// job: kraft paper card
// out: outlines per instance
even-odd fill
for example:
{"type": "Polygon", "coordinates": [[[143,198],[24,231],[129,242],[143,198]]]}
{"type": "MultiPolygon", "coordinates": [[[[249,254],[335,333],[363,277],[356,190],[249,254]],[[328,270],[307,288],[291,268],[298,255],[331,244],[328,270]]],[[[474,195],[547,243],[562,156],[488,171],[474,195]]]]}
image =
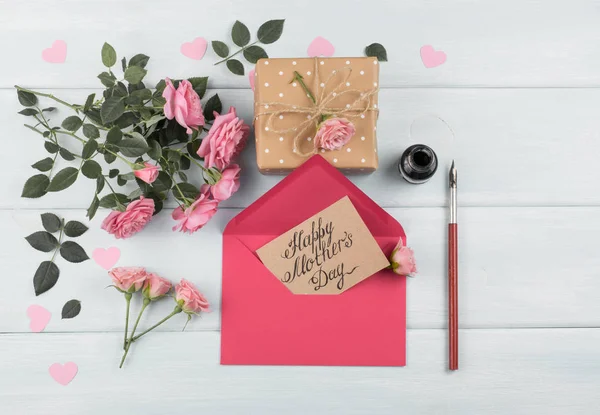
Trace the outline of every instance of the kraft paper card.
{"type": "Polygon", "coordinates": [[[257,254],[266,267],[294,294],[339,294],[343,292],[388,266],[389,262],[348,197],[346,196],[278,237],[258,250],[257,254]]]}

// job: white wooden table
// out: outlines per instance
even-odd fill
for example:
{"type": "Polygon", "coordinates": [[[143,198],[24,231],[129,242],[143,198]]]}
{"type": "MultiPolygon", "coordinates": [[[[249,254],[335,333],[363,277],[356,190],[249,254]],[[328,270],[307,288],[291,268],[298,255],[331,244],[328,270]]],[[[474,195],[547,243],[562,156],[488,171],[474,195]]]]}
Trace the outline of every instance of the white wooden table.
{"type": "MultiPolygon", "coordinates": [[[[27,0],[0,0],[0,124],[1,132],[0,265],[0,414],[262,414],[595,414],[600,404],[600,162],[600,4],[595,0],[547,1],[528,0],[470,1],[375,0],[370,2],[306,0],[292,3],[281,1],[27,0]],[[385,44],[391,61],[382,65],[379,127],[380,169],[373,175],[351,179],[402,223],[417,256],[420,274],[408,283],[408,365],[404,368],[316,367],[235,367],[219,365],[221,234],[227,221],[281,179],[261,176],[256,169],[252,145],[243,153],[243,186],[204,230],[191,236],[171,233],[171,216],[163,213],[135,238],[119,242],[98,228],[106,212],[100,212],[80,241],[87,250],[117,245],[123,253],[118,265],[143,265],[173,280],[189,278],[205,292],[216,311],[192,322],[182,334],[184,318],[174,319],[136,346],[125,370],[117,369],[125,301],[108,286],[107,274],[93,262],[72,265],[60,260],[61,277],[54,289],[36,298],[32,286],[33,272],[46,255],[30,248],[23,237],[40,228],[39,214],[50,210],[68,219],[83,220],[92,189],[84,178],[67,191],[34,200],[19,198],[24,179],[33,174],[30,164],[46,156],[38,137],[24,128],[13,84],[48,90],[77,102],[101,86],[94,77],[102,71],[99,51],[104,40],[116,47],[119,56],[143,52],[151,56],[149,79],[210,75],[210,88],[218,90],[225,106],[235,105],[246,120],[252,120],[252,99],[247,77],[235,77],[223,66],[212,66],[216,59],[210,49],[202,61],[190,60],[179,53],[180,44],[199,36],[226,41],[234,19],[243,20],[254,32],[264,20],[287,18],[283,38],[266,48],[271,56],[305,56],[309,42],[321,35],[336,45],[336,56],[360,56],[365,45],[377,41],[385,44]],[[403,149],[414,142],[426,142],[436,150],[444,167],[455,157],[460,173],[460,371],[447,372],[446,298],[446,174],[441,170],[428,185],[412,186],[402,182],[394,166],[403,149]],[[57,385],[48,374],[50,363],[76,361],[80,371],[70,386],[57,385]],[[31,304],[41,304],[54,314],[44,333],[30,333],[26,309],[31,304]],[[68,55],[66,64],[46,64],[40,52],[58,38],[67,41],[68,55]],[[446,64],[426,70],[418,53],[425,43],[447,52],[446,64]],[[61,305],[72,297],[82,300],[83,312],[74,320],[60,320],[61,305]],[[438,120],[423,114],[439,115],[453,127],[454,138],[438,120]]],[[[142,323],[145,328],[173,306],[166,301],[152,309],[142,323]]]]}

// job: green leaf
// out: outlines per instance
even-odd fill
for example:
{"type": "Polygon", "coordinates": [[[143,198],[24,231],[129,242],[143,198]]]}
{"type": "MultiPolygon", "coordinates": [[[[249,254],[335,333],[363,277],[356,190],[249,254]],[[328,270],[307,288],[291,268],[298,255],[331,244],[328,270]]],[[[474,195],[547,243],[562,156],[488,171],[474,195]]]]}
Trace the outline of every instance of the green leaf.
{"type": "Polygon", "coordinates": [[[150,58],[146,55],[142,54],[137,54],[131,58],[129,64],[130,68],[132,66],[137,66],[141,68],[145,68],[150,58]]]}
{"type": "Polygon", "coordinates": [[[57,248],[58,244],[57,240],[51,233],[43,231],[38,231],[30,235],[25,238],[32,247],[37,250],[44,252],[50,252],[57,248]]]}
{"type": "Polygon", "coordinates": [[[142,89],[136,90],[131,92],[131,96],[140,98],[142,100],[148,100],[152,98],[152,92],[150,89],[144,88],[142,89]]]}
{"type": "Polygon", "coordinates": [[[59,152],[61,156],[64,160],[70,161],[75,160],[75,156],[68,150],[64,148],[60,148],[59,152]]]}
{"type": "Polygon", "coordinates": [[[59,217],[52,213],[42,213],[41,216],[42,224],[45,230],[51,233],[57,232],[61,227],[62,223],[59,217]]]}
{"type": "Polygon", "coordinates": [[[117,158],[114,154],[106,152],[104,155],[104,160],[109,164],[113,163],[116,159],[117,158]]]}
{"type": "Polygon", "coordinates": [[[74,263],[79,263],[89,259],[89,258],[84,249],[80,245],[75,242],[71,241],[66,241],[62,243],[60,249],[60,253],[63,258],[68,261],[74,263]]]}
{"type": "Polygon", "coordinates": [[[258,46],[250,46],[244,50],[243,54],[246,60],[251,63],[256,63],[259,59],[264,58],[268,58],[268,56],[266,52],[262,47],[258,46]]]}
{"type": "Polygon", "coordinates": [[[186,147],[188,154],[192,157],[196,159],[201,159],[201,157],[197,155],[197,152],[201,144],[201,140],[195,140],[188,142],[188,143],[186,147]]]}
{"type": "Polygon", "coordinates": [[[119,175],[119,169],[110,169],[109,174],[109,178],[114,178],[119,175]]]}
{"type": "Polygon", "coordinates": [[[169,143],[176,140],[180,142],[187,142],[188,136],[185,128],[178,124],[175,119],[169,121],[165,130],[164,130],[169,143]]]}
{"type": "Polygon", "coordinates": [[[92,220],[96,213],[99,206],[99,200],[97,196],[95,195],[90,205],[87,210],[86,216],[91,220],[92,220]]]}
{"type": "Polygon", "coordinates": [[[22,192],[21,197],[28,198],[38,198],[46,194],[47,192],[46,190],[50,182],[48,177],[43,174],[38,174],[29,178],[24,185],[22,192]]]}
{"type": "Polygon", "coordinates": [[[51,170],[53,166],[54,162],[52,158],[48,157],[47,157],[33,164],[31,167],[43,172],[51,170]]]}
{"type": "Polygon", "coordinates": [[[100,113],[104,124],[110,123],[118,119],[124,113],[125,109],[124,103],[121,97],[111,97],[107,99],[102,105],[100,113]]]}
{"type": "Polygon", "coordinates": [[[115,126],[110,129],[108,133],[105,141],[111,144],[117,144],[121,141],[122,137],[122,132],[119,128],[115,126]]]}
{"type": "Polygon", "coordinates": [[[167,160],[171,162],[179,162],[181,158],[181,154],[177,151],[174,151],[170,150],[167,153],[167,160]]]}
{"type": "Polygon", "coordinates": [[[222,58],[226,58],[229,54],[229,48],[224,42],[218,41],[212,41],[211,43],[214,51],[218,56],[222,58]]]}
{"type": "Polygon", "coordinates": [[[141,156],[146,153],[149,149],[148,145],[146,141],[142,135],[134,132],[135,133],[129,133],[133,136],[129,136],[120,141],[118,145],[120,151],[124,156],[129,157],[136,157],[141,156]]]}
{"type": "Polygon", "coordinates": [[[161,96],[166,86],[166,83],[164,79],[162,79],[156,84],[155,89],[155,91],[154,95],[157,96],[161,96]]]}
{"type": "Polygon", "coordinates": [[[264,44],[269,44],[273,43],[279,39],[283,31],[284,24],[285,20],[284,19],[280,20],[271,20],[266,22],[260,26],[258,31],[257,36],[260,42],[264,44]]]}
{"type": "Polygon", "coordinates": [[[104,86],[109,87],[109,88],[114,86],[116,82],[116,77],[112,74],[108,72],[102,72],[97,76],[98,78],[104,86]]]}
{"type": "Polygon", "coordinates": [[[137,188],[128,195],[128,197],[130,200],[134,200],[139,198],[139,197],[143,195],[143,193],[141,189],[139,188],[137,188]]]}
{"type": "Polygon", "coordinates": [[[92,140],[94,140],[100,137],[100,135],[99,131],[97,127],[91,124],[84,124],[83,127],[83,132],[84,136],[92,140]]]}
{"type": "Polygon", "coordinates": [[[98,148],[98,144],[95,140],[91,139],[84,145],[84,146],[82,150],[82,158],[87,159],[93,156],[96,151],[98,148]]]}
{"type": "Polygon", "coordinates": [[[387,56],[387,52],[383,45],[379,43],[373,43],[371,44],[365,48],[365,55],[371,57],[375,57],[380,61],[386,61],[388,60],[387,56]]]}
{"type": "Polygon", "coordinates": [[[96,179],[96,194],[100,193],[103,189],[105,184],[105,178],[102,176],[101,176],[96,179]]]}
{"type": "Polygon", "coordinates": [[[48,192],[55,192],[63,190],[67,188],[73,184],[76,180],[78,175],[78,169],[71,167],[66,167],[57,173],[52,179],[47,189],[48,192]]]}
{"type": "Polygon", "coordinates": [[[85,233],[88,229],[88,227],[82,223],[77,221],[68,221],[65,226],[64,228],[64,232],[66,236],[71,237],[76,237],[80,236],[85,233]]]}
{"type": "Polygon", "coordinates": [[[199,96],[201,98],[203,97],[206,91],[207,87],[208,77],[192,77],[194,78],[190,78],[187,80],[191,83],[194,90],[199,96]]]}
{"type": "Polygon", "coordinates": [[[121,176],[118,176],[117,179],[117,184],[120,186],[124,186],[127,182],[128,181],[121,176]]]}
{"type": "Polygon", "coordinates": [[[156,191],[160,193],[168,191],[172,186],[172,181],[170,177],[166,172],[162,171],[160,171],[156,180],[152,184],[152,185],[156,191]]]}
{"type": "Polygon", "coordinates": [[[29,107],[36,105],[38,100],[37,101],[37,97],[33,94],[29,92],[19,90],[17,91],[18,97],[18,99],[22,106],[29,107]]]}
{"type": "Polygon", "coordinates": [[[102,62],[105,66],[109,68],[113,66],[114,66],[117,61],[117,55],[115,50],[110,44],[106,43],[104,43],[104,44],[101,51],[102,62]]]}
{"type": "Polygon", "coordinates": [[[18,112],[20,114],[26,116],[31,116],[36,115],[39,113],[36,109],[32,108],[26,108],[18,112]]]}
{"type": "Polygon", "coordinates": [[[90,110],[94,102],[95,97],[95,93],[93,93],[88,96],[84,105],[83,112],[85,113],[90,110]]]}
{"type": "Polygon", "coordinates": [[[125,112],[124,114],[115,121],[115,125],[122,129],[124,129],[138,122],[139,122],[139,117],[133,112],[125,112]]]}
{"type": "Polygon", "coordinates": [[[75,317],[80,314],[81,308],[81,303],[79,300],[73,299],[64,304],[64,305],[61,312],[62,319],[70,319],[75,317]]]}
{"type": "Polygon", "coordinates": [[[182,200],[181,192],[185,198],[193,200],[197,198],[199,194],[199,190],[193,185],[185,182],[182,182],[177,184],[177,185],[173,190],[174,195],[178,200],[182,200]]]}
{"type": "Polygon", "coordinates": [[[157,141],[153,140],[152,140],[148,142],[151,144],[150,145],[150,149],[148,151],[148,156],[154,160],[158,160],[161,158],[162,154],[162,150],[161,146],[157,141]]]}
{"type": "Polygon", "coordinates": [[[58,108],[54,107],[48,107],[43,109],[42,108],[42,112],[52,112],[56,110],[58,108]]]}
{"type": "Polygon", "coordinates": [[[81,169],[82,173],[88,178],[92,179],[96,179],[102,175],[102,169],[99,163],[94,160],[89,159],[85,161],[81,169]]]}
{"type": "Polygon", "coordinates": [[[236,20],[232,28],[231,36],[234,43],[238,46],[243,47],[247,45],[250,41],[250,33],[246,25],[241,22],[236,20]]]}
{"type": "Polygon", "coordinates": [[[185,182],[189,181],[188,180],[187,175],[181,171],[177,172],[180,178],[185,182]]]}
{"type": "Polygon", "coordinates": [[[238,60],[234,59],[231,59],[226,62],[227,67],[233,74],[240,75],[244,75],[244,67],[242,63],[238,60]]]}
{"type": "Polygon", "coordinates": [[[123,57],[121,61],[121,66],[123,71],[125,71],[127,66],[127,61],[125,57],[123,57]]]}
{"type": "Polygon", "coordinates": [[[85,113],[88,118],[95,124],[99,126],[103,126],[102,120],[100,114],[100,110],[96,108],[92,108],[85,113]]]}
{"type": "Polygon", "coordinates": [[[46,141],[44,144],[45,149],[50,153],[55,154],[53,153],[57,153],[60,149],[60,147],[54,143],[49,141],[46,141]]]}
{"type": "Polygon", "coordinates": [[[61,126],[66,130],[74,132],[78,130],[82,125],[82,120],[77,116],[69,116],[62,122],[61,126]]]}
{"type": "Polygon", "coordinates": [[[100,207],[112,209],[116,208],[120,205],[126,204],[129,200],[127,196],[123,194],[117,193],[110,193],[100,199],[99,203],[100,207]]]}
{"type": "Polygon", "coordinates": [[[132,84],[136,84],[142,81],[145,76],[147,73],[147,71],[141,67],[137,66],[129,66],[125,71],[124,76],[125,80],[132,84]]]}
{"type": "Polygon", "coordinates": [[[132,180],[134,180],[136,176],[135,175],[133,172],[128,172],[130,173],[120,174],[122,175],[118,176],[127,181],[132,180]]]}
{"type": "Polygon", "coordinates": [[[43,261],[39,266],[35,273],[33,280],[33,283],[36,296],[42,294],[52,288],[56,283],[59,277],[59,269],[56,264],[50,261],[43,261]]]}
{"type": "Polygon", "coordinates": [[[211,121],[215,119],[214,112],[221,113],[222,109],[222,104],[218,95],[219,94],[215,94],[205,103],[203,112],[205,117],[206,121],[211,121]]]}

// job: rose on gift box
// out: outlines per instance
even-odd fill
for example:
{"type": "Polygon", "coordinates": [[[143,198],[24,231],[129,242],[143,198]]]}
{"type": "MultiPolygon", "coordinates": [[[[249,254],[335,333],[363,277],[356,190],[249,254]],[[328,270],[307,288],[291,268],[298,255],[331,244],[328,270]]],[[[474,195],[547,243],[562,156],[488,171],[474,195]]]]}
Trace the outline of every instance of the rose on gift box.
{"type": "Polygon", "coordinates": [[[255,74],[255,126],[257,161],[260,171],[264,173],[275,173],[288,172],[303,163],[311,155],[319,153],[336,167],[352,172],[372,172],[377,168],[376,139],[375,133],[378,110],[378,60],[371,58],[315,58],[311,59],[262,59],[258,61],[255,74]]]}

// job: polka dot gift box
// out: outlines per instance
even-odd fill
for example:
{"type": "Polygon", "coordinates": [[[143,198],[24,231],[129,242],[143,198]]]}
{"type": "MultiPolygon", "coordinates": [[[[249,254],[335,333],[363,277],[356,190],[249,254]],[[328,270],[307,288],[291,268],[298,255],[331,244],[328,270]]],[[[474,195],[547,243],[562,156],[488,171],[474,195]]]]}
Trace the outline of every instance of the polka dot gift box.
{"type": "Polygon", "coordinates": [[[255,69],[255,116],[254,121],[256,141],[257,161],[260,172],[267,174],[279,174],[288,172],[299,166],[314,154],[319,154],[336,167],[348,173],[367,173],[375,171],[378,166],[376,135],[376,123],[378,116],[379,65],[377,59],[372,57],[338,58],[275,58],[259,59],[255,69]],[[335,150],[326,149],[321,136],[317,136],[318,128],[326,121],[333,118],[346,119],[350,125],[343,145],[335,150]]]}

